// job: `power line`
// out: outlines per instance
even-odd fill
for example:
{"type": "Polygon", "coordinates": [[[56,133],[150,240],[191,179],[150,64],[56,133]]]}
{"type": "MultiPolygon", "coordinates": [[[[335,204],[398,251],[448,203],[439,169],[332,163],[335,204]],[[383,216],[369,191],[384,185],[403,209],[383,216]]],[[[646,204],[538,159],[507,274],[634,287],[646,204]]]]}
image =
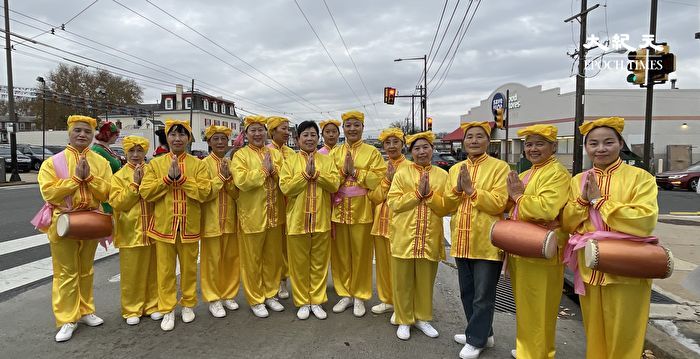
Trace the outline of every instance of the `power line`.
{"type": "Polygon", "coordinates": [[[82,14],[99,1],[100,0],[94,0],[93,2],[79,12],[68,20],[62,24],[62,26],[63,28],[75,19],[82,14]]]}
{"type": "Polygon", "coordinates": [[[447,33],[449,30],[450,26],[461,0],[457,0],[451,14],[447,24],[445,28],[441,38],[436,49],[435,54],[436,55],[431,58],[426,72],[429,72],[432,67],[435,58],[438,54],[445,38],[447,33]]]}
{"type": "Polygon", "coordinates": [[[442,10],[438,24],[438,25],[436,29],[435,34],[432,41],[428,55],[429,58],[431,58],[434,45],[442,23],[446,8],[448,4],[449,0],[445,0],[445,3],[442,10]]]}
{"type": "Polygon", "coordinates": [[[440,63],[438,68],[432,78],[428,80],[428,84],[432,83],[432,82],[437,76],[444,65],[446,60],[450,53],[458,37],[460,37],[460,32],[463,27],[472,5],[474,1],[470,0],[466,10],[458,28],[456,31],[454,36],[451,42],[449,47],[445,53],[445,55],[440,63]]]}

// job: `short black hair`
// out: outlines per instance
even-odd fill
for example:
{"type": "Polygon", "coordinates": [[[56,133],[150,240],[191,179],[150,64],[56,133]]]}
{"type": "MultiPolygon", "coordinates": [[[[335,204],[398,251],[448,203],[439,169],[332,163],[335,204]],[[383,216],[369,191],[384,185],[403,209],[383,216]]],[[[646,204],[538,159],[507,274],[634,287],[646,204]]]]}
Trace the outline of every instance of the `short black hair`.
{"type": "Polygon", "coordinates": [[[164,129],[157,129],[159,130],[155,131],[155,134],[158,138],[158,140],[161,146],[162,145],[167,146],[167,138],[164,129]]]}
{"type": "Polygon", "coordinates": [[[301,132],[302,132],[310,128],[314,128],[318,136],[320,132],[318,125],[313,121],[307,121],[309,120],[301,122],[299,125],[296,126],[296,138],[298,139],[300,136],[301,132]]]}
{"type": "Polygon", "coordinates": [[[422,138],[418,138],[409,145],[409,152],[412,152],[412,150],[417,141],[418,141],[422,139],[426,141],[432,147],[430,148],[434,148],[434,145],[431,143],[426,139],[422,138]]]}
{"type": "Polygon", "coordinates": [[[624,140],[619,132],[613,128],[608,126],[599,126],[592,129],[584,136],[584,140],[583,142],[584,144],[587,142],[588,134],[597,128],[607,128],[612,130],[615,134],[619,142],[623,144],[624,140]]]}
{"type": "Polygon", "coordinates": [[[180,124],[176,124],[170,128],[167,134],[169,134],[173,132],[181,133],[182,134],[187,134],[190,138],[192,135],[184,126],[180,124]]]}

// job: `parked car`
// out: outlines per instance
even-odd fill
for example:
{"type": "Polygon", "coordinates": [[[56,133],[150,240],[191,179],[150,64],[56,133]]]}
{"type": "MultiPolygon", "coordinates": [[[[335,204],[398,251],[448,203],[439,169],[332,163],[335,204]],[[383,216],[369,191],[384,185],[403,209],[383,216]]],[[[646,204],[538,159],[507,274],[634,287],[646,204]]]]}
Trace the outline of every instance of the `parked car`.
{"type": "Polygon", "coordinates": [[[208,156],[208,152],[203,150],[192,150],[191,153],[194,156],[200,159],[203,159],[207,157],[208,156]]]}
{"type": "Polygon", "coordinates": [[[42,146],[33,145],[25,144],[17,144],[17,149],[22,153],[31,159],[31,165],[32,169],[38,171],[44,159],[44,158],[48,158],[54,154],[51,151],[47,149],[46,150],[42,149],[42,146]],[[44,156],[42,158],[42,151],[44,156]]]}
{"type": "MultiPolygon", "coordinates": [[[[23,154],[18,150],[17,153],[17,162],[18,170],[24,172],[28,172],[31,170],[32,160],[28,157],[23,154]]],[[[13,170],[12,165],[11,154],[9,146],[0,147],[0,157],[3,157],[5,162],[5,169],[6,173],[10,173],[13,170]]]]}
{"type": "Polygon", "coordinates": [[[700,162],[696,162],[696,163],[683,170],[677,171],[668,171],[660,173],[656,175],[656,182],[659,187],[668,190],[675,188],[684,189],[695,192],[697,191],[698,181],[700,177],[700,162]]]}
{"type": "MultiPolygon", "coordinates": [[[[445,171],[449,171],[449,169],[454,163],[450,164],[447,160],[442,158],[440,153],[434,152],[432,157],[431,164],[435,166],[437,166],[445,170],[445,171]]],[[[412,156],[410,152],[405,154],[406,159],[412,161],[413,161],[412,156]]]]}
{"type": "Polygon", "coordinates": [[[459,162],[454,156],[449,153],[439,153],[440,158],[447,162],[449,166],[450,167],[451,167],[457,163],[458,162],[459,162]]]}
{"type": "Polygon", "coordinates": [[[67,145],[63,146],[52,145],[48,145],[44,147],[50,151],[54,154],[56,154],[62,151],[66,148],[67,145]]]}
{"type": "Polygon", "coordinates": [[[109,148],[116,154],[117,154],[122,165],[128,164],[126,163],[128,162],[126,156],[126,155],[122,147],[121,147],[113,145],[109,148]]]}

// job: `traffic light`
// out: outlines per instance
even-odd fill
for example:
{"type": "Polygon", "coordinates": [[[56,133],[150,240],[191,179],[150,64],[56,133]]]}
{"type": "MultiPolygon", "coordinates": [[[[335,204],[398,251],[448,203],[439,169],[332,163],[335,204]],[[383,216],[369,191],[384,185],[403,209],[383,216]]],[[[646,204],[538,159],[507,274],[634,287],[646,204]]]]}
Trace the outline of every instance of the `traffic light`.
{"type": "Polygon", "coordinates": [[[433,120],[432,117],[428,117],[427,120],[427,129],[430,131],[432,131],[433,120]]]}
{"type": "Polygon", "coordinates": [[[642,86],[646,84],[646,74],[645,74],[647,66],[647,48],[643,48],[635,51],[630,51],[628,54],[628,58],[630,61],[627,66],[628,71],[632,72],[627,76],[627,82],[633,84],[642,86]]]}
{"type": "Polygon", "coordinates": [[[504,110],[503,108],[500,108],[493,110],[494,117],[494,121],[496,122],[496,127],[502,129],[506,128],[505,127],[504,120],[504,110]]]}
{"type": "Polygon", "coordinates": [[[655,83],[660,84],[668,81],[668,75],[675,71],[675,55],[669,52],[669,46],[665,44],[659,44],[662,46],[662,50],[656,51],[654,55],[650,57],[649,66],[649,78],[655,83]]]}
{"type": "Polygon", "coordinates": [[[385,87],[384,90],[384,103],[391,105],[395,104],[395,98],[397,94],[397,90],[395,88],[391,87],[385,87]]]}

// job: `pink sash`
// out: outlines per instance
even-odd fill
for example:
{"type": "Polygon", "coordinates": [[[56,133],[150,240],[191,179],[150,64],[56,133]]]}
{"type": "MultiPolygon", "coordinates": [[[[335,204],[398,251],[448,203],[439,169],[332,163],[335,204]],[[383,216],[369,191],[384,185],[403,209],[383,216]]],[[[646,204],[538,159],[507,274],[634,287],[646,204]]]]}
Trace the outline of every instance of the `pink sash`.
{"type": "Polygon", "coordinates": [[[329,151],[327,147],[325,146],[323,147],[316,152],[327,155],[329,154],[329,151]]]}
{"type": "Polygon", "coordinates": [[[338,192],[332,194],[332,204],[335,205],[341,203],[344,198],[358,197],[368,194],[368,189],[358,186],[344,186],[339,188],[338,192]]]}
{"type": "MultiPolygon", "coordinates": [[[[52,222],[52,219],[54,206],[47,202],[45,202],[41,209],[37,213],[30,222],[37,229],[43,232],[47,232],[52,222]]],[[[53,156],[53,163],[55,172],[58,178],[63,179],[69,178],[65,150],[53,156]]],[[[66,196],[64,200],[68,208],[72,208],[72,200],[70,196],[66,196]]]]}

